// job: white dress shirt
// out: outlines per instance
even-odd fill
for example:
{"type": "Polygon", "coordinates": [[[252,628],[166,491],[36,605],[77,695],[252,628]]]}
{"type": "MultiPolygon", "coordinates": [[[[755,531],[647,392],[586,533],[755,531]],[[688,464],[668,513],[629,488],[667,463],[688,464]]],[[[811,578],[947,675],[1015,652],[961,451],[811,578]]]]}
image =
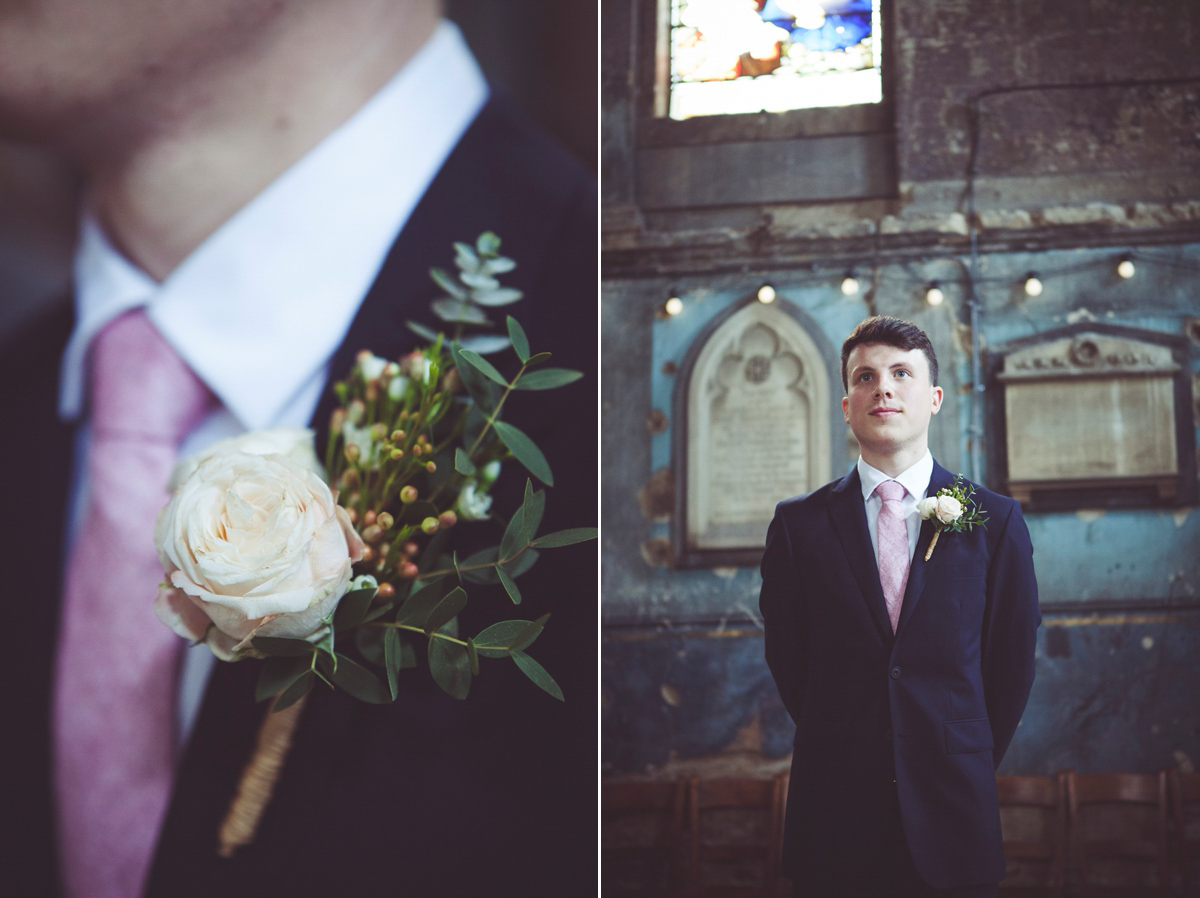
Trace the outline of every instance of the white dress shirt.
{"type": "Polygon", "coordinates": [[[882,482],[894,480],[905,488],[906,493],[900,501],[907,527],[909,558],[913,557],[919,536],[921,521],[917,507],[918,501],[925,497],[933,469],[933,458],[927,448],[925,455],[916,463],[896,477],[890,477],[867,463],[860,457],[857,466],[860,478],[870,536],[878,565],[879,561],[878,520],[883,499],[873,493],[882,482]]]}
{"type": "MultiPolygon", "coordinates": [[[[254,429],[307,426],[320,398],[332,354],[339,347],[395,239],[444,162],[488,98],[488,85],[456,26],[443,20],[424,47],[368,102],[214,232],[159,284],[119,254],[92,215],[84,215],[75,261],[76,324],[62,363],[60,414],[69,421],[85,413],[87,351],[93,337],[109,322],[128,310],[144,306],[151,321],[222,403],[185,441],[180,454],[189,455],[220,439],[254,429]]],[[[209,651],[188,651],[181,688],[179,731],[183,740],[191,727],[212,660],[209,651]]],[[[69,534],[78,528],[84,506],[88,428],[83,426],[77,447],[69,534]]]]}

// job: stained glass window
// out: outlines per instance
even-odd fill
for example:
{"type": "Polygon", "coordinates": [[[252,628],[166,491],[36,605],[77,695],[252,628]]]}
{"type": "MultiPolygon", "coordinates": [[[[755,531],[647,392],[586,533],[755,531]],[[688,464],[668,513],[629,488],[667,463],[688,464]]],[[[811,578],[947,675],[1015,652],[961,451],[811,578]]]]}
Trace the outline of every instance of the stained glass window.
{"type": "Polygon", "coordinates": [[[879,0],[671,0],[671,73],[669,114],[674,120],[709,115],[882,103],[879,0]]]}

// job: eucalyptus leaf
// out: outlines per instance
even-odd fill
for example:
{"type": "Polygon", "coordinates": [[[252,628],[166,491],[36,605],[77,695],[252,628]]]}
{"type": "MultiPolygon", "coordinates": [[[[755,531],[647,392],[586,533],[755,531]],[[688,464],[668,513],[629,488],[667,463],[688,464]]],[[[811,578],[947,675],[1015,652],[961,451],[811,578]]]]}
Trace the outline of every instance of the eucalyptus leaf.
{"type": "Polygon", "coordinates": [[[476,249],[480,255],[489,256],[493,256],[498,253],[501,244],[501,240],[494,232],[486,231],[477,238],[476,249]]]}
{"type": "Polygon", "coordinates": [[[548,548],[566,546],[594,539],[598,536],[598,528],[591,527],[567,529],[548,534],[533,540],[532,545],[537,548],[548,548]]]}
{"type": "Polygon", "coordinates": [[[398,694],[398,674],[400,669],[402,650],[399,634],[395,628],[387,627],[384,638],[384,659],[388,686],[393,702],[398,694]]]}
{"type": "Polygon", "coordinates": [[[459,614],[467,604],[467,595],[460,585],[451,590],[431,609],[424,623],[424,628],[426,635],[430,635],[459,614]]]}
{"type": "MultiPolygon", "coordinates": [[[[434,342],[438,339],[438,333],[424,325],[411,321],[407,321],[406,324],[409,329],[424,339],[434,342]]],[[[346,401],[343,397],[341,404],[345,405],[346,401]]]]}
{"type": "Polygon", "coordinates": [[[480,264],[480,260],[474,249],[466,243],[458,242],[454,242],[454,247],[456,251],[456,265],[461,269],[468,271],[474,271],[480,264]]]}
{"type": "Polygon", "coordinates": [[[500,372],[489,362],[474,352],[468,349],[461,349],[458,356],[475,368],[486,377],[499,385],[507,387],[509,383],[500,372]]]}
{"type": "Polygon", "coordinates": [[[485,657],[501,657],[515,650],[523,650],[533,643],[541,631],[547,615],[537,621],[519,620],[502,621],[491,625],[475,636],[474,640],[478,652],[485,657]],[[531,624],[539,625],[536,630],[530,632],[531,624]]]}
{"type": "Polygon", "coordinates": [[[394,622],[423,628],[430,612],[441,600],[449,590],[452,581],[448,578],[443,578],[424,587],[408,597],[399,610],[394,622]]]}
{"type": "Polygon", "coordinates": [[[493,354],[506,349],[511,345],[507,337],[483,334],[463,337],[461,341],[462,348],[468,349],[481,355],[493,354]]]}
{"type": "Polygon", "coordinates": [[[431,673],[435,681],[445,691],[454,698],[461,700],[468,696],[471,680],[471,668],[465,647],[455,644],[443,639],[431,638],[428,650],[428,659],[431,673]]]}
{"type": "Polygon", "coordinates": [[[539,352],[530,357],[527,364],[534,365],[547,361],[551,358],[551,353],[547,352],[539,352]]]}
{"type": "Polygon", "coordinates": [[[511,343],[522,363],[526,363],[529,359],[530,355],[530,348],[528,340],[524,330],[514,317],[508,315],[506,318],[507,329],[511,343]]]}
{"type": "Polygon", "coordinates": [[[385,664],[384,649],[384,640],[386,632],[395,632],[394,628],[361,626],[354,631],[354,639],[356,648],[368,662],[380,665],[385,664]]]}
{"type": "Polygon", "coordinates": [[[468,291],[461,286],[452,276],[442,269],[435,268],[430,270],[430,276],[436,283],[452,297],[460,299],[467,299],[468,291]]]}
{"type": "Polygon", "coordinates": [[[252,639],[252,644],[256,649],[269,656],[287,658],[310,658],[315,650],[314,644],[301,639],[279,637],[259,636],[252,639]]]}
{"type": "Polygon", "coordinates": [[[316,675],[309,669],[296,680],[279,695],[272,707],[272,713],[280,711],[292,705],[309,692],[316,680],[316,675]]]}
{"type": "MultiPolygon", "coordinates": [[[[463,439],[464,445],[474,445],[476,441],[480,439],[485,427],[488,426],[487,414],[476,401],[469,404],[464,425],[463,439]]],[[[478,378],[487,393],[496,395],[491,396],[493,409],[498,396],[499,390],[497,386],[476,372],[472,371],[473,375],[478,378]]],[[[480,444],[481,451],[485,451],[495,443],[495,436],[489,432],[480,444]]]]}
{"type": "MultiPolygon", "coordinates": [[[[475,291],[481,291],[487,292],[496,291],[499,287],[499,281],[487,273],[475,271],[464,271],[460,276],[460,280],[475,291]]],[[[472,297],[477,302],[479,293],[475,292],[472,297]]]]}
{"type": "Polygon", "coordinates": [[[455,455],[454,468],[460,474],[467,477],[473,476],[476,472],[476,466],[471,460],[469,455],[460,447],[455,448],[455,455]]]}
{"type": "Polygon", "coordinates": [[[531,390],[545,390],[557,388],[576,381],[583,377],[582,372],[561,368],[546,368],[523,373],[514,385],[514,389],[531,390]]]}
{"type": "Polygon", "coordinates": [[[400,637],[400,648],[401,652],[399,665],[401,669],[408,669],[415,668],[418,662],[415,649],[408,638],[400,637]]]}
{"type": "Polygon", "coordinates": [[[530,438],[516,427],[506,422],[498,420],[492,423],[496,433],[517,459],[536,477],[549,486],[553,486],[553,478],[549,465],[542,452],[530,438]]]}
{"type": "MultiPolygon", "coordinates": [[[[482,564],[492,564],[498,559],[498,547],[492,547],[476,553],[461,562],[460,567],[467,568],[482,564]]],[[[497,579],[493,567],[463,571],[463,577],[466,581],[476,583],[496,583],[497,579]]]]}
{"type": "Polygon", "coordinates": [[[502,567],[498,567],[495,572],[501,583],[511,599],[514,605],[519,605],[522,598],[519,589],[511,577],[506,573],[502,567]]]}
{"type": "Polygon", "coordinates": [[[461,347],[457,344],[452,344],[451,351],[462,381],[475,404],[469,412],[466,431],[467,438],[473,440],[479,431],[471,428],[476,419],[486,420],[486,415],[494,410],[499,398],[499,389],[480,372],[461,357],[461,347]]]}
{"type": "Polygon", "coordinates": [[[474,640],[468,637],[466,641],[466,649],[468,657],[470,669],[473,676],[478,676],[479,672],[479,656],[475,646],[474,640]]]}
{"type": "Polygon", "coordinates": [[[512,652],[512,658],[519,668],[538,686],[548,693],[561,701],[565,701],[562,691],[552,677],[539,663],[529,656],[521,652],[512,652]]]}
{"type": "Polygon", "coordinates": [[[336,656],[336,667],[325,669],[335,684],[356,698],[374,704],[386,704],[392,701],[392,696],[387,687],[371,672],[348,657],[340,654],[336,656]]]}
{"type": "Polygon", "coordinates": [[[504,559],[510,558],[526,544],[523,539],[524,529],[523,505],[513,515],[507,526],[500,545],[499,558],[504,559]]]}
{"type": "Polygon", "coordinates": [[[514,580],[529,570],[537,560],[539,556],[537,550],[530,548],[521,553],[515,560],[502,566],[505,572],[514,580]]]}
{"type": "Polygon", "coordinates": [[[255,701],[261,702],[284,691],[311,668],[311,654],[309,658],[294,657],[290,658],[275,657],[266,659],[261,667],[256,685],[255,701]]]}
{"type": "Polygon", "coordinates": [[[492,274],[500,274],[509,272],[515,269],[516,265],[515,261],[509,258],[500,256],[496,256],[486,260],[483,265],[482,268],[492,274]]]}
{"type": "Polygon", "coordinates": [[[489,279],[498,286],[491,288],[480,287],[472,293],[472,301],[480,305],[490,307],[497,307],[511,304],[523,298],[523,292],[519,289],[507,287],[499,287],[495,279],[489,279]]]}
{"type": "Polygon", "coordinates": [[[349,592],[342,596],[336,608],[333,621],[334,629],[340,632],[358,626],[365,617],[377,592],[376,588],[367,588],[349,592]]]}
{"type": "Polygon", "coordinates": [[[542,519],[546,503],[546,493],[542,489],[528,496],[528,481],[527,483],[527,494],[524,504],[524,522],[523,543],[530,543],[536,535],[542,519]]]}
{"type": "Polygon", "coordinates": [[[476,305],[469,300],[450,297],[443,297],[435,300],[431,304],[431,308],[436,315],[444,321],[455,323],[465,323],[481,325],[491,323],[486,314],[476,305]]]}
{"type": "Polygon", "coordinates": [[[549,618],[549,612],[535,620],[528,622],[526,627],[515,639],[510,647],[511,650],[517,651],[528,647],[540,634],[549,618]]]}

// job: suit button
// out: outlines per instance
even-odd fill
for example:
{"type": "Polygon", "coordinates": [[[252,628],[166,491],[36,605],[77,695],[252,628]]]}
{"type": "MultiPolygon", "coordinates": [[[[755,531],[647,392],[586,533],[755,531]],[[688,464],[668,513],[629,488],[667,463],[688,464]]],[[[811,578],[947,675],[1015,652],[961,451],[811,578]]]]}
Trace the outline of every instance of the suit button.
{"type": "Polygon", "coordinates": [[[901,675],[901,669],[898,667],[893,667],[890,671],[890,676],[894,679],[898,679],[901,675]]]}

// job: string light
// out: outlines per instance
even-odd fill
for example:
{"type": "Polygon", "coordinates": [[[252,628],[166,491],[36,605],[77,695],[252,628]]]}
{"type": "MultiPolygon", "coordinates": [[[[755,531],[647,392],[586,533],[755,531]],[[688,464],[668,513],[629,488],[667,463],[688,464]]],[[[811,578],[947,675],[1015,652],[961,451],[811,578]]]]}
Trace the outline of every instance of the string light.
{"type": "Polygon", "coordinates": [[[925,296],[927,303],[931,306],[940,306],[944,301],[945,297],[937,282],[933,281],[928,284],[925,296]]]}
{"type": "Polygon", "coordinates": [[[1043,283],[1034,272],[1030,272],[1026,277],[1024,285],[1025,294],[1031,297],[1036,297],[1042,294],[1043,290],[1043,283]]]}
{"type": "Polygon", "coordinates": [[[668,316],[673,317],[681,313],[683,309],[683,302],[678,296],[671,296],[666,302],[664,306],[664,310],[668,316]]]}
{"type": "Polygon", "coordinates": [[[858,279],[854,275],[853,270],[847,272],[841,284],[841,291],[843,295],[848,296],[856,295],[859,291],[860,287],[858,279]]]}
{"type": "Polygon", "coordinates": [[[1116,268],[1117,274],[1123,279],[1129,279],[1135,276],[1136,270],[1133,261],[1127,256],[1121,259],[1116,268]]]}
{"type": "Polygon", "coordinates": [[[769,304],[773,302],[776,298],[776,290],[769,284],[764,284],[759,289],[757,293],[757,298],[760,303],[769,304]]]}

